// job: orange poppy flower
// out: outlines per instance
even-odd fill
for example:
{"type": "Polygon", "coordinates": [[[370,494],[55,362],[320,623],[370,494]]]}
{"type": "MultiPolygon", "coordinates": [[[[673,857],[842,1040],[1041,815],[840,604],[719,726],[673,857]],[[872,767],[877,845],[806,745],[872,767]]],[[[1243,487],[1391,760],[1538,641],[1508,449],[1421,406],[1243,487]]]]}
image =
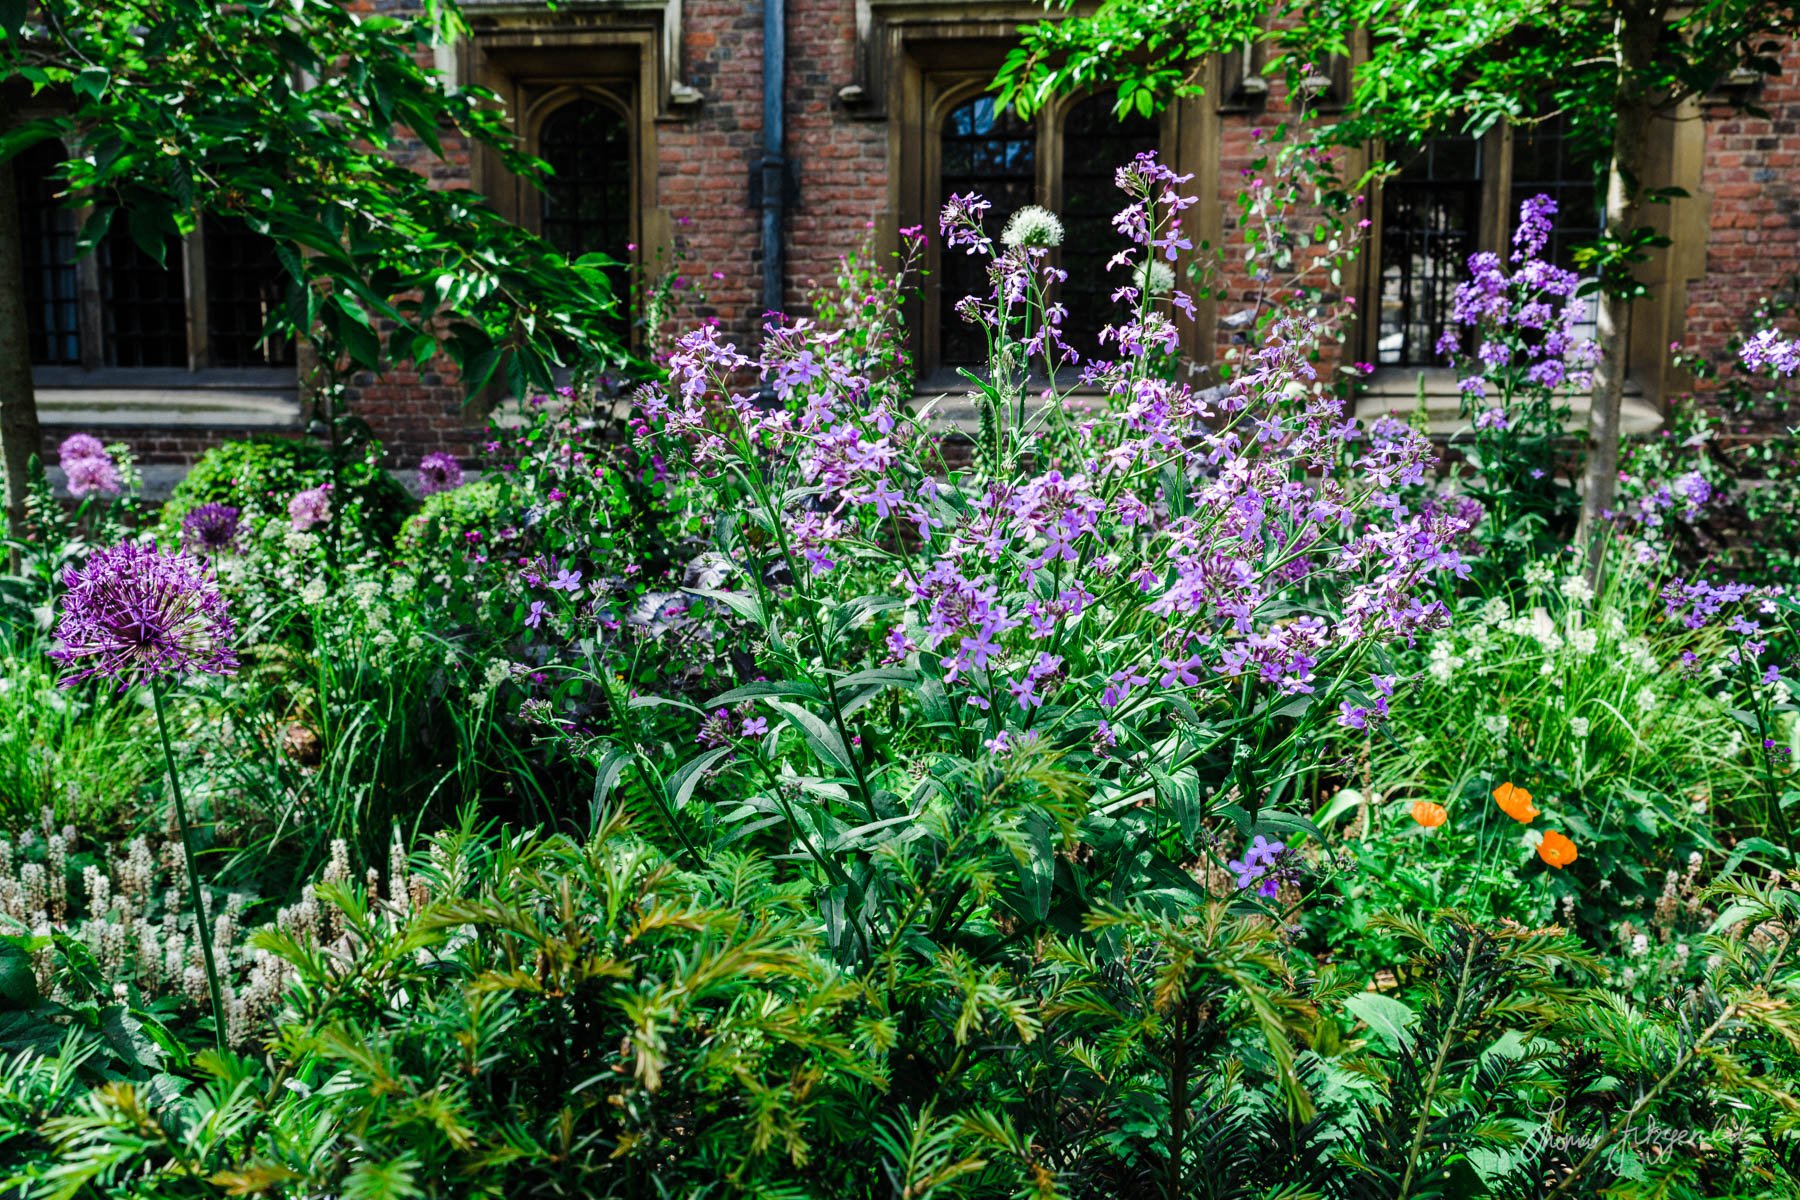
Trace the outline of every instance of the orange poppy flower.
{"type": "Polygon", "coordinates": [[[1497,805],[1511,818],[1522,823],[1530,823],[1541,811],[1532,805],[1532,796],[1530,792],[1509,782],[1504,782],[1495,788],[1492,794],[1497,805]]]}
{"type": "Polygon", "coordinates": [[[1447,811],[1442,805],[1425,801],[1417,801],[1410,807],[1410,815],[1418,824],[1427,828],[1436,828],[1443,825],[1447,819],[1447,811]]]}
{"type": "Polygon", "coordinates": [[[1547,831],[1538,845],[1538,856],[1552,868],[1560,869],[1576,860],[1578,855],[1575,843],[1562,833],[1555,831],[1547,831]]]}

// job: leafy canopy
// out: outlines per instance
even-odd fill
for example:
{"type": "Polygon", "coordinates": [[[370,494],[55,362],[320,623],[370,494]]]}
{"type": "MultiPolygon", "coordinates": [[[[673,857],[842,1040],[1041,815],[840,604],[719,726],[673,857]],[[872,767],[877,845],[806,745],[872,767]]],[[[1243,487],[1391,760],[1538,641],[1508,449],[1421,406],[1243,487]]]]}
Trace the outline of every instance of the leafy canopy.
{"type": "Polygon", "coordinates": [[[617,306],[604,255],[570,259],[492,211],[471,191],[437,186],[429,174],[396,162],[394,154],[420,147],[442,160],[485,145],[511,170],[536,178],[542,165],[518,151],[491,93],[451,89],[432,67],[432,50],[467,31],[453,3],[429,0],[416,15],[358,14],[340,0],[44,0],[28,9],[22,0],[0,5],[0,71],[20,98],[0,136],[0,159],[46,139],[58,139],[70,155],[60,170],[69,200],[87,209],[79,246],[90,251],[113,224],[124,221],[134,241],[160,262],[172,236],[189,234],[206,212],[236,218],[273,239],[291,285],[288,304],[272,316],[269,331],[312,337],[330,364],[341,354],[365,369],[407,360],[421,365],[445,349],[475,389],[498,376],[516,390],[547,382],[556,366],[590,366],[622,355],[603,318],[617,306]]]}

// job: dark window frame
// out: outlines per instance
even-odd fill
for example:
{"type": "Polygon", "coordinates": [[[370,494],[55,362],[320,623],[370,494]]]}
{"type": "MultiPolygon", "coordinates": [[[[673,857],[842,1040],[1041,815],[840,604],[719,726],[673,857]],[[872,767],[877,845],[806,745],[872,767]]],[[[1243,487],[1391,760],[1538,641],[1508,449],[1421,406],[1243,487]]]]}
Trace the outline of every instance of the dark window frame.
{"type": "MultiPolygon", "coordinates": [[[[1591,172],[1584,177],[1577,164],[1571,173],[1566,143],[1556,145],[1558,168],[1566,173],[1563,178],[1552,179],[1518,171],[1523,152],[1528,154],[1536,141],[1563,136],[1555,121],[1533,125],[1501,125],[1476,138],[1436,139],[1441,142],[1460,140],[1476,145],[1482,169],[1476,179],[1464,183],[1477,209],[1468,244],[1447,272],[1451,283],[1443,298],[1443,317],[1447,322],[1450,291],[1466,276],[1466,257],[1481,250],[1507,258],[1520,202],[1539,191],[1555,192],[1560,206],[1552,252],[1562,266],[1573,266],[1566,253],[1572,244],[1592,238],[1598,227],[1592,216],[1574,211],[1570,202],[1583,194],[1582,178],[1589,180],[1584,192],[1597,209],[1591,172]]],[[[1363,322],[1357,345],[1358,358],[1375,366],[1378,372],[1414,373],[1447,370],[1449,364],[1434,352],[1440,329],[1416,347],[1406,346],[1405,361],[1384,361],[1383,338],[1394,333],[1385,311],[1385,271],[1394,254],[1389,218],[1396,189],[1408,186],[1404,180],[1388,179],[1377,189],[1372,210],[1377,221],[1364,257],[1368,264],[1362,302],[1363,322]]]]}

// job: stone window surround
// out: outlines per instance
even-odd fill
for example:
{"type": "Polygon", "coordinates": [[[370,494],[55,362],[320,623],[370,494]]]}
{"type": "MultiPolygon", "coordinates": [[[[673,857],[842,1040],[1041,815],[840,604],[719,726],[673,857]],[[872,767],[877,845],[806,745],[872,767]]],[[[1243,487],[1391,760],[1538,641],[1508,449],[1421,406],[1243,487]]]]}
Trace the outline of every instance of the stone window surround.
{"type": "MultiPolygon", "coordinates": [[[[622,112],[632,133],[633,180],[629,241],[637,247],[636,264],[654,264],[672,248],[674,220],[658,201],[658,132],[660,124],[685,119],[701,96],[680,79],[681,0],[603,0],[560,4],[551,12],[545,4],[503,0],[464,0],[472,34],[456,50],[457,62],[449,68],[460,83],[478,85],[495,93],[513,116],[524,149],[535,154],[544,120],[561,106],[579,97],[593,98],[622,112]]],[[[505,169],[492,151],[477,147],[473,169],[474,185],[502,215],[537,233],[542,213],[534,186],[505,169]]]]}
{"type": "MultiPolygon", "coordinates": [[[[878,243],[899,247],[898,229],[919,225],[929,233],[925,269],[934,270],[940,248],[937,233],[939,138],[948,111],[985,89],[1022,26],[1046,18],[1042,4],[965,2],[958,0],[857,0],[859,77],[839,93],[852,117],[886,121],[889,140],[888,204],[877,223],[878,243]]],[[[1205,180],[1217,177],[1219,150],[1216,115],[1202,97],[1180,100],[1162,113],[1161,141],[1164,157],[1178,169],[1205,180]]],[[[930,289],[908,312],[908,324],[919,331],[920,395],[965,392],[969,385],[954,373],[938,369],[938,308],[943,299],[930,289]]],[[[1061,97],[1040,116],[1037,163],[1039,197],[1054,211],[1061,199],[1061,123],[1070,109],[1084,97],[1061,97]]],[[[1214,301],[1198,297],[1199,319],[1182,330],[1184,350],[1193,361],[1209,360],[1214,301]]],[[[1218,240],[1221,215],[1216,205],[1202,205],[1186,222],[1195,239],[1218,240]]]]}

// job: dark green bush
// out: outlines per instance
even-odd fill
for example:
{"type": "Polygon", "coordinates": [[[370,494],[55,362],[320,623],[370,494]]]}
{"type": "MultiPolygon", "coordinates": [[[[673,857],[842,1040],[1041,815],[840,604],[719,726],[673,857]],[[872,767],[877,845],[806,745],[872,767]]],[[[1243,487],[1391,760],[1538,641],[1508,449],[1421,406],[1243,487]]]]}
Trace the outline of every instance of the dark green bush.
{"type": "Polygon", "coordinates": [[[444,555],[453,554],[463,547],[465,534],[472,531],[486,532],[501,523],[500,518],[505,508],[501,486],[489,478],[426,497],[418,511],[407,519],[399,532],[397,545],[401,558],[410,565],[441,561],[444,555]]]}
{"type": "MultiPolygon", "coordinates": [[[[287,502],[298,492],[331,481],[330,449],[320,443],[298,439],[257,437],[241,441],[228,441],[208,451],[176,486],[162,511],[162,531],[167,537],[177,536],[182,519],[195,508],[213,502],[239,507],[249,519],[287,519],[287,502]]],[[[404,488],[379,466],[379,446],[373,444],[366,460],[341,465],[336,485],[346,519],[340,523],[346,534],[384,545],[391,544],[414,503],[404,488]]]]}

